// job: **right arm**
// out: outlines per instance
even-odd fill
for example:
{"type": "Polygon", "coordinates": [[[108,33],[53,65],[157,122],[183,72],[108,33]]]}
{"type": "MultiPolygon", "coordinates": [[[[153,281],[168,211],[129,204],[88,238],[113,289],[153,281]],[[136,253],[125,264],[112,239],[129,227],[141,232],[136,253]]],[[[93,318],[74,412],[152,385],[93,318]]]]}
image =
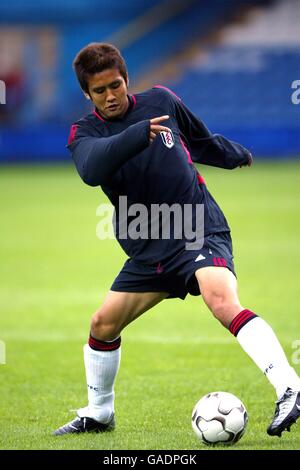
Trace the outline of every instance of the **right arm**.
{"type": "Polygon", "coordinates": [[[126,161],[135,156],[149,146],[158,133],[168,129],[158,124],[162,121],[166,119],[170,116],[161,116],[163,117],[142,121],[132,125],[123,131],[116,135],[108,137],[95,137],[88,135],[88,131],[78,125],[72,136],[72,140],[68,146],[71,152],[78,172],[84,182],[91,186],[106,185],[112,176],[126,161]]]}
{"type": "Polygon", "coordinates": [[[149,121],[143,121],[129,127],[124,131],[116,135],[108,137],[94,137],[86,135],[83,129],[79,127],[76,130],[75,137],[72,143],[68,146],[70,150],[78,172],[83,181],[90,186],[104,185],[108,183],[110,178],[119,168],[126,161],[145,149],[149,144],[149,121]]]}

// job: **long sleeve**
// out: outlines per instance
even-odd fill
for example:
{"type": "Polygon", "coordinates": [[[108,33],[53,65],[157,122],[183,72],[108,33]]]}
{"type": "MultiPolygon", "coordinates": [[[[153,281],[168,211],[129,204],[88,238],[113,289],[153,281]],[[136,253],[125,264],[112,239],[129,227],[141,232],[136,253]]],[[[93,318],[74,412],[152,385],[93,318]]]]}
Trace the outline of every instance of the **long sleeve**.
{"type": "Polygon", "coordinates": [[[239,166],[248,165],[251,161],[251,155],[249,151],[239,144],[231,141],[220,135],[211,133],[202,121],[201,121],[178,99],[173,98],[176,116],[180,130],[185,138],[186,142],[190,149],[191,157],[194,162],[227,169],[232,169],[239,166]]]}
{"type": "Polygon", "coordinates": [[[108,137],[96,137],[89,134],[90,130],[79,124],[72,126],[73,132],[68,147],[71,152],[78,172],[84,182],[91,186],[105,185],[116,171],[128,160],[144,150],[149,144],[150,121],[146,120],[130,126],[125,130],[116,135],[108,137]]]}

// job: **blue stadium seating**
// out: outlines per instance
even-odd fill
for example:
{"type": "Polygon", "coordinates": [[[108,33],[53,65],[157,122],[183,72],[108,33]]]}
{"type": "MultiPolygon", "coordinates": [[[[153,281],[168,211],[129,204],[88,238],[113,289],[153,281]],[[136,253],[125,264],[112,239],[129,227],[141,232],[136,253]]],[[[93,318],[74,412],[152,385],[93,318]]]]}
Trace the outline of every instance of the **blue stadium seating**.
{"type": "Polygon", "coordinates": [[[237,140],[241,140],[257,153],[261,153],[266,156],[275,156],[299,154],[300,148],[300,106],[293,104],[291,99],[292,91],[291,87],[292,81],[300,77],[300,52],[298,48],[288,47],[275,48],[265,47],[231,47],[219,47],[210,51],[209,61],[189,67],[177,83],[169,84],[172,88],[197,115],[202,118],[213,131],[228,134],[237,140]]]}

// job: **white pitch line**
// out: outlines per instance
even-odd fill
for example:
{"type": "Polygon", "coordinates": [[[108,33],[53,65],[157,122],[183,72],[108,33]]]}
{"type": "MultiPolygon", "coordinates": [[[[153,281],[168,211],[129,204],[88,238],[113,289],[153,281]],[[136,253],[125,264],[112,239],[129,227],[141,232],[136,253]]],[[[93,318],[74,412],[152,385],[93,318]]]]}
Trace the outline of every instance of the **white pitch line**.
{"type": "MultiPolygon", "coordinates": [[[[228,338],[199,336],[195,337],[189,336],[170,336],[148,335],[141,335],[137,336],[127,335],[123,335],[123,344],[130,343],[144,343],[167,344],[229,344],[234,342],[233,338],[229,337],[228,338]]],[[[49,333],[38,331],[33,334],[29,334],[13,331],[15,332],[2,333],[1,339],[9,344],[9,342],[21,341],[28,342],[73,342],[82,342],[83,345],[87,340],[87,335],[73,335],[69,336],[64,334],[56,333],[49,333]]]]}

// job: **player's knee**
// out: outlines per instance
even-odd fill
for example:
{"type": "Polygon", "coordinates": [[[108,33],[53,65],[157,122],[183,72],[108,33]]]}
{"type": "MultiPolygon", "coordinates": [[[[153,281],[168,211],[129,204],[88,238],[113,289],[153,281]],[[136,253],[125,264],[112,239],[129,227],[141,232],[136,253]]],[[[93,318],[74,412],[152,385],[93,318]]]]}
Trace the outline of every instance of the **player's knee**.
{"type": "Polygon", "coordinates": [[[119,336],[120,332],[118,326],[114,321],[110,320],[106,312],[100,310],[95,313],[92,317],[91,322],[91,334],[96,338],[103,341],[110,341],[114,339],[119,336]]]}

